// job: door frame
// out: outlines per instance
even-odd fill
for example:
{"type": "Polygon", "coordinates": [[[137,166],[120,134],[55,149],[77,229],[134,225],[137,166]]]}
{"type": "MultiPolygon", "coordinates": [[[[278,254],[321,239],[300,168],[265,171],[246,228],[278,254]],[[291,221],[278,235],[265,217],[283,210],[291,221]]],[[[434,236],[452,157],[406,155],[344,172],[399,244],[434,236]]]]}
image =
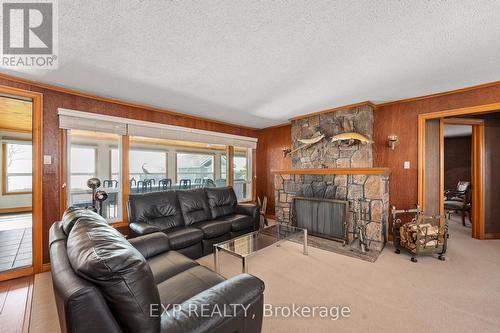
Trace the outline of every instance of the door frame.
{"type": "Polygon", "coordinates": [[[32,202],[32,242],[33,259],[31,267],[16,269],[4,272],[0,272],[0,281],[8,280],[14,278],[31,275],[42,271],[42,257],[43,253],[42,232],[42,204],[43,148],[43,94],[31,91],[0,85],[0,94],[9,95],[16,97],[28,98],[32,100],[32,131],[33,163],[32,172],[33,179],[32,202]]]}
{"type": "MultiPolygon", "coordinates": [[[[419,114],[418,117],[418,202],[425,212],[425,121],[432,119],[440,119],[440,182],[439,186],[440,190],[440,213],[444,214],[444,202],[442,194],[444,191],[444,127],[445,122],[444,118],[496,112],[500,109],[500,103],[492,103],[483,105],[419,114]]],[[[472,238],[485,239],[484,192],[484,123],[478,122],[473,125],[473,132],[472,136],[473,144],[472,150],[478,152],[475,153],[472,161],[473,169],[472,181],[475,185],[473,191],[473,199],[474,203],[472,212],[473,228],[472,238]]]]}

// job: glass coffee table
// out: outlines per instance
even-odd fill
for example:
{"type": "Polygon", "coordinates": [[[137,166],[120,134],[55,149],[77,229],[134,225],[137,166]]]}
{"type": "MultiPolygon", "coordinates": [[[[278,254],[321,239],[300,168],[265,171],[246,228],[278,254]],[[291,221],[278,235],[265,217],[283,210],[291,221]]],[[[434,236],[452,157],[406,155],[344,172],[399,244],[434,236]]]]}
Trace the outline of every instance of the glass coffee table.
{"type": "Polygon", "coordinates": [[[279,246],[284,241],[292,239],[299,239],[302,235],[303,252],[304,256],[308,254],[307,246],[307,230],[285,224],[278,223],[254,232],[220,243],[214,245],[214,264],[216,272],[220,272],[219,252],[222,251],[242,259],[242,270],[244,273],[248,272],[248,265],[247,258],[260,251],[273,245],[279,246]]]}

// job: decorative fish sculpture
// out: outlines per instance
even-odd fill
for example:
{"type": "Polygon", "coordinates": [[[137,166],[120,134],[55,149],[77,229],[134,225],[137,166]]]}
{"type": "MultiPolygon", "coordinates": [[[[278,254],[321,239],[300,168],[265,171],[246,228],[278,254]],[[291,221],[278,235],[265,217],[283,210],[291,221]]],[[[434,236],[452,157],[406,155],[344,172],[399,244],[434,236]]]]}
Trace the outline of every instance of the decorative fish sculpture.
{"type": "Polygon", "coordinates": [[[356,142],[359,142],[365,144],[372,143],[374,142],[370,140],[366,137],[361,134],[353,132],[347,132],[349,133],[344,133],[338,134],[332,137],[331,140],[332,143],[338,142],[340,143],[345,142],[349,142],[349,144],[352,144],[356,142]]]}
{"type": "Polygon", "coordinates": [[[303,144],[302,145],[292,150],[291,148],[285,148],[281,151],[283,151],[284,158],[290,155],[299,150],[307,148],[319,142],[325,138],[325,135],[318,131],[318,132],[314,133],[311,139],[300,139],[296,140],[298,141],[303,144]]]}
{"type": "Polygon", "coordinates": [[[321,132],[316,132],[313,136],[312,138],[308,139],[298,139],[298,141],[302,143],[307,145],[311,145],[316,143],[322,140],[325,136],[326,135],[319,133],[321,132]]]}

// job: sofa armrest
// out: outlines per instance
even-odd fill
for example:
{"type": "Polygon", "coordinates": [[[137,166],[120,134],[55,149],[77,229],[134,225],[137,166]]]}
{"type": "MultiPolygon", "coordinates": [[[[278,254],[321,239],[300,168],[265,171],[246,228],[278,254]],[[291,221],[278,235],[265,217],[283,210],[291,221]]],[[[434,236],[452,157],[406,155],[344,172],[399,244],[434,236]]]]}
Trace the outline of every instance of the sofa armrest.
{"type": "Polygon", "coordinates": [[[150,234],[139,236],[135,238],[130,239],[129,242],[147,259],[159,254],[169,251],[170,249],[169,239],[168,239],[167,235],[162,232],[155,232],[150,234]]]}
{"type": "Polygon", "coordinates": [[[161,230],[159,227],[145,223],[140,222],[142,223],[132,222],[134,223],[129,223],[129,229],[132,233],[132,236],[143,235],[149,234],[155,232],[160,232],[161,230]]]}
{"type": "Polygon", "coordinates": [[[161,317],[161,331],[166,333],[181,332],[261,332],[263,313],[263,302],[264,282],[250,274],[241,274],[216,285],[196,295],[179,305],[175,306],[164,312],[161,317]]]}
{"type": "Polygon", "coordinates": [[[259,229],[260,219],[260,206],[255,204],[237,204],[235,209],[235,213],[240,214],[251,216],[253,221],[254,230],[258,230],[259,229]]]}

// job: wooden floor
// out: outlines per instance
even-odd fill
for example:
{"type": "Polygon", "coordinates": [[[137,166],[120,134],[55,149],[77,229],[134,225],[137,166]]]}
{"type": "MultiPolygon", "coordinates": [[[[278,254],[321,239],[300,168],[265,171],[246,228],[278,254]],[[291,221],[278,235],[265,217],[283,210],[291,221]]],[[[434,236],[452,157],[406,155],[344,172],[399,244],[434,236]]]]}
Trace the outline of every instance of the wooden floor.
{"type": "Polygon", "coordinates": [[[31,276],[0,282],[0,332],[4,333],[16,333],[20,332],[25,333],[29,331],[34,281],[34,276],[31,276]]]}

